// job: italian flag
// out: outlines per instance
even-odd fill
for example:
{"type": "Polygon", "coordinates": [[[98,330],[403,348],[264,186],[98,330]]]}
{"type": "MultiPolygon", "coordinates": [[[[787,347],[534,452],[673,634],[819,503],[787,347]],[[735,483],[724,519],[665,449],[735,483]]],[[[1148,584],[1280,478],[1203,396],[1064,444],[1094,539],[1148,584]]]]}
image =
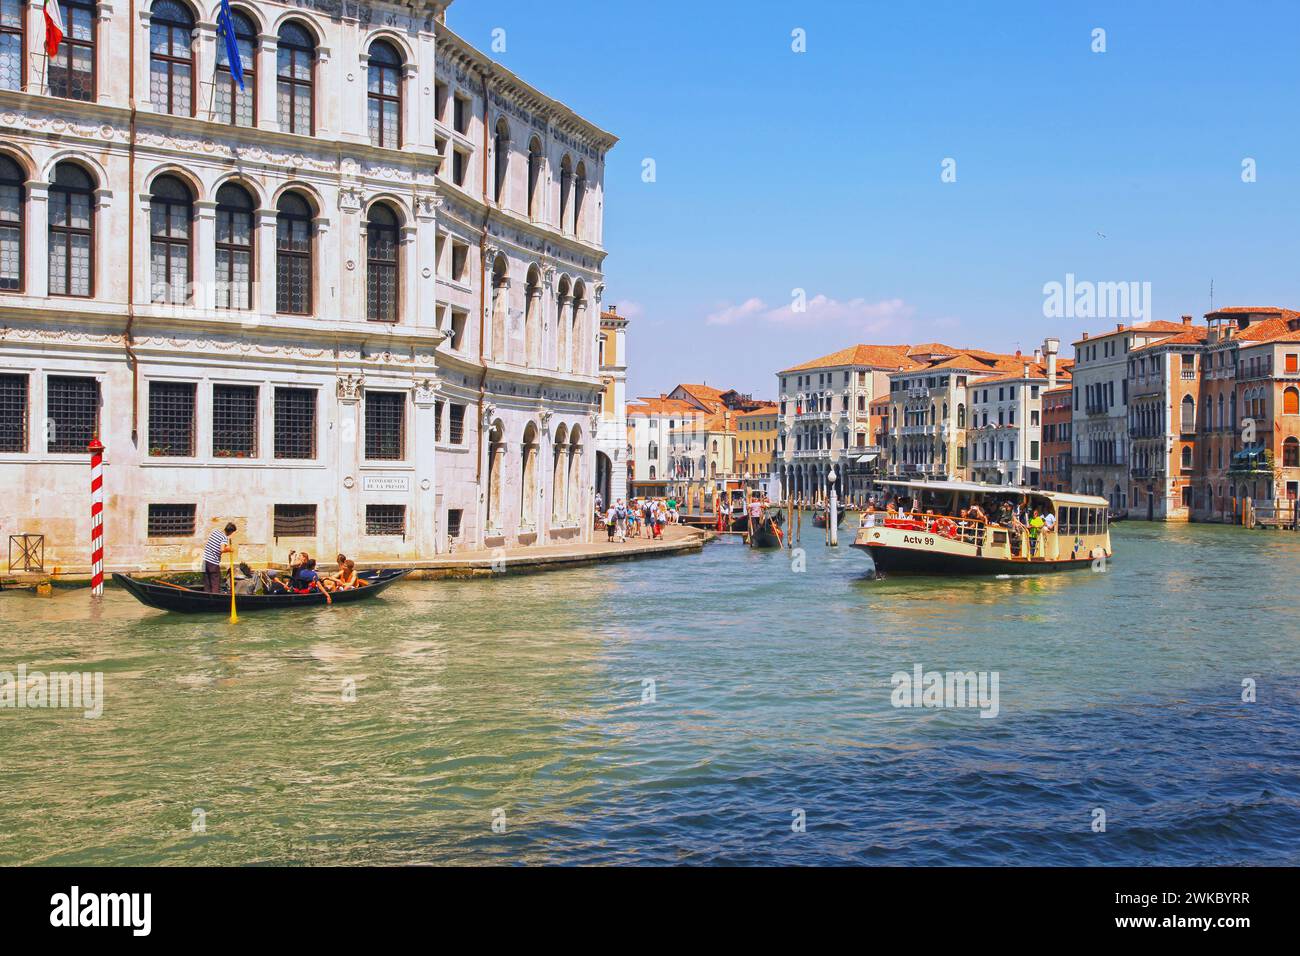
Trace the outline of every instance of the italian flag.
{"type": "Polygon", "coordinates": [[[64,26],[58,0],[44,0],[43,10],[46,27],[45,49],[49,58],[57,55],[58,49],[64,34],[64,26]]]}

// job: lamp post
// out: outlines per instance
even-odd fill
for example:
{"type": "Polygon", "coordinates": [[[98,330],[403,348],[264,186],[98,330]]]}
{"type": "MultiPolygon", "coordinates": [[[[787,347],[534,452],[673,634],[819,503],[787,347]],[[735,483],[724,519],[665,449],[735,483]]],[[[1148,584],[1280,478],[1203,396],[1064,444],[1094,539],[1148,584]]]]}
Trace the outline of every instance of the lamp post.
{"type": "Polygon", "coordinates": [[[833,465],[827,475],[829,490],[828,528],[830,546],[838,546],[838,524],[836,482],[837,476],[833,465]]]}

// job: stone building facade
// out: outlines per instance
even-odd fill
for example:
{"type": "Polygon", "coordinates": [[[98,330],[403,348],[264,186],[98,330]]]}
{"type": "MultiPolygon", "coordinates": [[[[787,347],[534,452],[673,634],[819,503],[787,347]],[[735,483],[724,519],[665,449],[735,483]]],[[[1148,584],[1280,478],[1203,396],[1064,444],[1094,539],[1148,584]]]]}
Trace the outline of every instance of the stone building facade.
{"type": "Polygon", "coordinates": [[[67,35],[58,57],[46,60],[41,6],[24,4],[16,66],[0,58],[0,530],[45,535],[47,565],[77,571],[89,564],[88,440],[96,434],[105,444],[107,566],[193,568],[208,528],[234,519],[243,558],[268,561],[294,547],[331,557],[339,549],[363,561],[411,561],[446,549],[588,536],[600,379],[595,364],[604,154],[615,140],[470,48],[444,25],[445,2],[337,4],[326,0],[232,4],[246,85],[234,84],[215,25],[218,5],[180,0],[90,5],[62,4],[67,35]]]}

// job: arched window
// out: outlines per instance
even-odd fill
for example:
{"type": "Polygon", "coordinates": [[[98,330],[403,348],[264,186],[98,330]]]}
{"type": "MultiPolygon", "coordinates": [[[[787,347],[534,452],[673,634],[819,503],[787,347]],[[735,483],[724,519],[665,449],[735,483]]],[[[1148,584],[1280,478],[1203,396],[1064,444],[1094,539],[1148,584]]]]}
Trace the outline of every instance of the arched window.
{"type": "Polygon", "coordinates": [[[578,162],[574,183],[574,214],[573,231],[575,235],[581,236],[583,231],[584,217],[584,203],[586,188],[586,172],[584,163],[578,162]]]}
{"type": "MultiPolygon", "coordinates": [[[[962,404],[957,405],[957,427],[962,428],[966,427],[966,406],[962,404]]],[[[891,415],[895,413],[891,408],[891,415]]]]}
{"type": "Polygon", "coordinates": [[[95,66],[96,54],[95,45],[97,10],[94,0],[60,0],[59,5],[64,26],[64,36],[56,55],[49,60],[48,73],[48,87],[51,95],[80,101],[93,101],[95,97],[96,75],[95,66]]]}
{"type": "Polygon", "coordinates": [[[1182,450],[1181,460],[1182,460],[1182,469],[1192,469],[1192,450],[1190,446],[1184,446],[1182,450]]]}
{"type": "Polygon", "coordinates": [[[394,47],[387,42],[379,41],[371,45],[369,56],[368,77],[368,126],[371,145],[387,148],[399,148],[401,144],[401,81],[402,59],[394,47]]]}
{"type": "Polygon", "coordinates": [[[1294,437],[1289,437],[1284,441],[1283,448],[1283,467],[1300,467],[1300,440],[1294,437]]]}
{"type": "Polygon", "coordinates": [[[24,77],[25,30],[26,4],[25,0],[0,0],[0,89],[19,91],[23,88],[24,77]]]}
{"type": "Polygon", "coordinates": [[[0,292],[21,292],[23,287],[24,251],[25,177],[22,169],[15,161],[4,155],[0,155],[0,292]]]}
{"type": "Polygon", "coordinates": [[[94,208],[94,182],[82,167],[63,161],[56,166],[49,191],[48,210],[48,271],[49,295],[90,297],[93,293],[94,208]]]}
{"type": "Polygon", "coordinates": [[[312,209],[302,196],[293,192],[285,192],[277,203],[276,232],[276,251],[277,313],[308,315],[312,313],[313,253],[313,236],[312,209]]]}
{"type": "Polygon", "coordinates": [[[569,232],[569,208],[570,192],[572,185],[572,161],[567,154],[561,162],[560,191],[558,208],[559,214],[559,227],[562,232],[569,232]]]}
{"type": "Polygon", "coordinates": [[[250,127],[256,124],[256,73],[258,37],[258,30],[252,19],[244,12],[232,11],[231,18],[242,68],[244,88],[241,92],[231,72],[224,39],[219,34],[216,42],[217,60],[216,92],[214,110],[217,121],[232,125],[250,127]]]}
{"type": "Polygon", "coordinates": [[[185,184],[174,176],[164,175],[155,180],[150,197],[151,269],[151,301],[180,304],[189,302],[192,270],[191,240],[193,212],[193,195],[185,184]]]}
{"type": "Polygon", "coordinates": [[[196,25],[190,9],[176,0],[156,0],[151,10],[150,29],[150,100],[156,112],[174,115],[193,116],[193,74],[194,70],[192,36],[196,25]]]}
{"type": "Polygon", "coordinates": [[[1300,414],[1300,390],[1293,386],[1285,389],[1283,397],[1283,414],[1288,415],[1293,415],[1300,414]]]}
{"type": "Polygon", "coordinates": [[[310,136],[314,134],[314,99],[313,92],[316,46],[313,36],[301,25],[291,21],[282,25],[278,33],[277,52],[277,118],[281,131],[310,136]]]}
{"type": "Polygon", "coordinates": [[[1180,429],[1182,433],[1190,433],[1195,431],[1195,403],[1193,398],[1189,395],[1183,397],[1181,404],[1181,412],[1180,429]]]}
{"type": "Polygon", "coordinates": [[[504,116],[497,120],[494,136],[493,146],[494,156],[494,197],[498,205],[504,205],[506,197],[506,191],[508,176],[510,136],[508,123],[504,116]]]}
{"type": "Polygon", "coordinates": [[[375,204],[371,208],[367,221],[367,318],[372,321],[396,322],[398,318],[399,232],[399,223],[393,211],[383,204],[375,204]]]}
{"type": "Polygon", "coordinates": [[[246,189],[229,182],[217,191],[215,246],[216,270],[216,307],[220,309],[247,310],[252,308],[253,272],[253,219],[254,201],[246,189]]]}
{"type": "Polygon", "coordinates": [[[648,445],[648,457],[652,459],[658,459],[658,447],[656,442],[650,441],[648,445]]]}
{"type": "Polygon", "coordinates": [[[541,192],[539,188],[544,160],[541,143],[537,137],[533,137],[530,141],[529,146],[528,175],[528,215],[533,219],[540,219],[541,207],[540,200],[541,192]]]}

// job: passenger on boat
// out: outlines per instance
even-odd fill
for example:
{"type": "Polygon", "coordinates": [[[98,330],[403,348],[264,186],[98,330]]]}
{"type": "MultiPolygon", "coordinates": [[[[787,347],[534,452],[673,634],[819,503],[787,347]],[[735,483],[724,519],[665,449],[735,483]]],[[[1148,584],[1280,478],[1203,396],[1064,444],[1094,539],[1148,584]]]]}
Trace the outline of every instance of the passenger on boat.
{"type": "Polygon", "coordinates": [[[278,571],[272,569],[264,572],[263,585],[263,590],[265,594],[272,595],[284,595],[290,593],[289,589],[279,575],[278,571]]]}
{"type": "Polygon", "coordinates": [[[980,507],[977,503],[971,506],[969,510],[969,518],[973,521],[988,523],[989,519],[986,513],[980,507]]]}
{"type": "Polygon", "coordinates": [[[1035,509],[1028,523],[1028,532],[1030,556],[1033,557],[1037,555],[1037,549],[1042,535],[1044,531],[1045,524],[1044,520],[1039,511],[1035,509]]]}
{"type": "Polygon", "coordinates": [[[316,570],[316,560],[308,558],[294,573],[291,579],[291,590],[296,594],[305,594],[315,591],[324,591],[325,589],[316,570]]]}
{"type": "Polygon", "coordinates": [[[367,585],[366,581],[358,577],[355,571],[355,564],[353,560],[344,558],[338,571],[325,582],[327,590],[340,591],[350,590],[367,585]]]}

